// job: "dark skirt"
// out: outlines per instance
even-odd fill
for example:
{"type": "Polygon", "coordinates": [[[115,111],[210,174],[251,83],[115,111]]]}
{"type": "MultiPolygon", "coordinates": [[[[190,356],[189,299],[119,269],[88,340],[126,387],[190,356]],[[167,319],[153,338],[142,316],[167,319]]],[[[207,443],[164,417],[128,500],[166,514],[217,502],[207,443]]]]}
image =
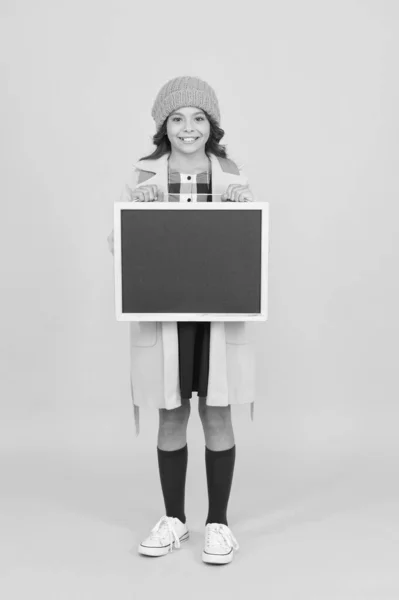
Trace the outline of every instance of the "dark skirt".
{"type": "Polygon", "coordinates": [[[209,368],[210,328],[210,322],[178,322],[179,360],[179,370],[181,398],[185,399],[192,397],[192,392],[197,392],[199,397],[203,397],[207,396],[209,368]]]}

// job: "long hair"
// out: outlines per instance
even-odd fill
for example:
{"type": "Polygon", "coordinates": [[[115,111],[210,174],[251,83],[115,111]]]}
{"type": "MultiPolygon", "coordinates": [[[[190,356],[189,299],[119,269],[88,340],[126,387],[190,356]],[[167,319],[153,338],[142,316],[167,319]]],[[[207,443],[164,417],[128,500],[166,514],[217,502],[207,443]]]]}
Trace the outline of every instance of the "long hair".
{"type": "MultiPolygon", "coordinates": [[[[218,157],[224,158],[228,158],[226,146],[219,143],[225,134],[225,132],[205,110],[204,112],[210,124],[210,134],[205,146],[205,151],[208,156],[211,153],[218,157]]],[[[150,154],[139,159],[139,160],[156,159],[171,151],[171,144],[167,134],[167,117],[164,121],[159,129],[153,137],[153,143],[157,146],[153,153],[150,154]]]]}

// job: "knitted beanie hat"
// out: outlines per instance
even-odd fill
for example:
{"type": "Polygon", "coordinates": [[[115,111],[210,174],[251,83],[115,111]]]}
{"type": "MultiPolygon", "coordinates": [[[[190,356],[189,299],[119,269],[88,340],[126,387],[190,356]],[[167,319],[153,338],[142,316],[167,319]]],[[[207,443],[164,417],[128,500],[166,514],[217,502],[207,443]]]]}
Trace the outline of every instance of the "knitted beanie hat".
{"type": "Polygon", "coordinates": [[[204,110],[215,119],[219,125],[220,119],[220,111],[216,94],[209,84],[197,77],[185,76],[181,76],[168,81],[160,90],[157,95],[151,113],[155,121],[157,131],[171,112],[185,106],[197,107],[204,110]]]}

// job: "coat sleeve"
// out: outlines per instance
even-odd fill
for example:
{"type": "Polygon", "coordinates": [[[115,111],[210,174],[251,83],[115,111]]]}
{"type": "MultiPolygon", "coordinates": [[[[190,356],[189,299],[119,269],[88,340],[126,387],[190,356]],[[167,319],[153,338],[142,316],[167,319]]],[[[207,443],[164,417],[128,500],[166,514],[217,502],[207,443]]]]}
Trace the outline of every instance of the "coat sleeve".
{"type": "Polygon", "coordinates": [[[247,185],[249,184],[247,175],[246,174],[243,168],[245,166],[242,164],[238,165],[237,166],[237,167],[239,171],[240,176],[245,180],[245,185],[247,185]]]}
{"type": "MultiPolygon", "coordinates": [[[[127,202],[132,201],[132,194],[138,183],[139,175],[139,170],[133,167],[130,171],[123,188],[119,196],[115,198],[114,203],[119,202],[127,202]]],[[[113,254],[114,248],[114,231],[113,228],[107,238],[109,251],[113,254]]]]}
{"type": "MultiPolygon", "coordinates": [[[[249,179],[246,173],[245,172],[245,165],[243,164],[237,164],[237,167],[245,185],[249,186],[253,192],[252,188],[249,182],[249,179]]],[[[257,198],[255,194],[254,201],[257,201],[257,198]]]]}
{"type": "Polygon", "coordinates": [[[132,168],[127,179],[124,187],[118,200],[116,201],[123,202],[127,202],[132,201],[132,195],[133,191],[137,186],[139,178],[139,170],[135,168],[132,168]]]}

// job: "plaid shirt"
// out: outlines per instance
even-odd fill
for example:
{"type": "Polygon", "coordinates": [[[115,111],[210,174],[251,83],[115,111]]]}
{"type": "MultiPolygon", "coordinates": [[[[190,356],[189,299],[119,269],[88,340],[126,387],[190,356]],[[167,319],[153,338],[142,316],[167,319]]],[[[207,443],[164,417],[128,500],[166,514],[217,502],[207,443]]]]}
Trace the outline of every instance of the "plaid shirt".
{"type": "Polygon", "coordinates": [[[181,173],[177,171],[169,169],[168,172],[168,184],[169,202],[212,202],[212,183],[211,170],[195,174],[185,173],[181,173]]]}

